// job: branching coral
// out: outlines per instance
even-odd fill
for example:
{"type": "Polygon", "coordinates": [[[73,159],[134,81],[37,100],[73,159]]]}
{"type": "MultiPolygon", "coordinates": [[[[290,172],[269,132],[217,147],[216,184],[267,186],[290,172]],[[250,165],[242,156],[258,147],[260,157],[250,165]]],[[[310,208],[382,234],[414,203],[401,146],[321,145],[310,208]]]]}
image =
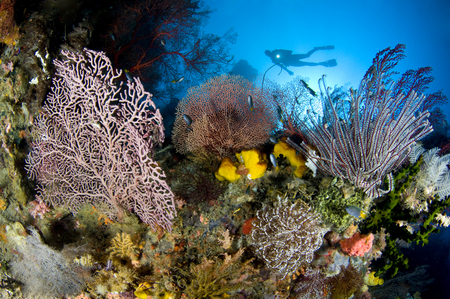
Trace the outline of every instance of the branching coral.
{"type": "Polygon", "coordinates": [[[128,258],[133,259],[136,257],[136,253],[138,249],[138,248],[133,242],[130,235],[128,234],[123,233],[121,234],[117,233],[116,237],[115,237],[111,240],[112,245],[109,250],[111,253],[110,252],[111,257],[117,257],[125,259],[128,258]]]}
{"type": "Polygon", "coordinates": [[[294,272],[304,263],[311,263],[314,253],[321,245],[324,231],[320,224],[319,216],[313,212],[311,208],[303,203],[297,205],[281,205],[275,208],[262,210],[257,213],[257,218],[253,222],[252,235],[251,233],[252,244],[255,250],[255,254],[265,262],[267,267],[283,278],[290,273],[294,272]]]}

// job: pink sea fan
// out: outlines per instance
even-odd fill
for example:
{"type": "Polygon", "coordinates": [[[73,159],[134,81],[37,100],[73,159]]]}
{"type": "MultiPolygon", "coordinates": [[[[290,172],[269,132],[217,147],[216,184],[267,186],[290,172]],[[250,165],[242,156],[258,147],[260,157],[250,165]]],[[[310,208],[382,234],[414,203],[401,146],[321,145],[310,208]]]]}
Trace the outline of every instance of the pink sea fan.
{"type": "Polygon", "coordinates": [[[172,220],[176,215],[172,192],[164,180],[165,174],[152,158],[155,145],[161,143],[164,139],[162,116],[151,99],[151,94],[145,91],[139,79],[129,80],[125,86],[115,80],[121,76],[121,71],[114,71],[110,61],[104,53],[87,50],[81,53],[62,52],[66,60],[55,60],[56,76],[53,81],[53,86],[40,115],[36,120],[33,131],[34,143],[26,162],[30,177],[38,181],[38,195],[47,203],[66,206],[76,213],[83,203],[90,203],[101,212],[114,219],[122,219],[124,210],[133,211],[146,223],[153,227],[159,225],[166,229],[171,230],[172,220]]]}

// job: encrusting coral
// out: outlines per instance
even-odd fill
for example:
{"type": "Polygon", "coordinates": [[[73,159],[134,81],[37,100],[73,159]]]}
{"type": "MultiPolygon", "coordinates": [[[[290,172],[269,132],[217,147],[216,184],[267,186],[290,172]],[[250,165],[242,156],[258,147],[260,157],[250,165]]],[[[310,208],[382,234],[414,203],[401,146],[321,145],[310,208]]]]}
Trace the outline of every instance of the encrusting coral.
{"type": "Polygon", "coordinates": [[[316,212],[321,215],[323,222],[331,227],[331,229],[339,233],[344,231],[355,221],[360,221],[346,211],[346,208],[350,206],[355,206],[359,208],[363,208],[364,193],[345,181],[336,178],[335,179],[327,177],[323,179],[322,178],[321,187],[311,200],[311,201],[306,202],[312,206],[313,206],[316,212]]]}

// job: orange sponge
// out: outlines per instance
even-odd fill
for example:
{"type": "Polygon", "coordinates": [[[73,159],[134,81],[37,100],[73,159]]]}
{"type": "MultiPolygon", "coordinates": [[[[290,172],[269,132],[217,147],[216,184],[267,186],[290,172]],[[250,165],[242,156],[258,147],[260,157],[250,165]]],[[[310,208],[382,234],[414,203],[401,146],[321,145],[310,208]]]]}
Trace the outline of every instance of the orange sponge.
{"type": "Polygon", "coordinates": [[[357,232],[350,238],[342,240],[340,242],[341,247],[344,252],[351,256],[364,256],[364,254],[370,251],[372,247],[372,245],[374,238],[373,234],[366,235],[362,235],[361,236],[359,232],[357,232]]]}

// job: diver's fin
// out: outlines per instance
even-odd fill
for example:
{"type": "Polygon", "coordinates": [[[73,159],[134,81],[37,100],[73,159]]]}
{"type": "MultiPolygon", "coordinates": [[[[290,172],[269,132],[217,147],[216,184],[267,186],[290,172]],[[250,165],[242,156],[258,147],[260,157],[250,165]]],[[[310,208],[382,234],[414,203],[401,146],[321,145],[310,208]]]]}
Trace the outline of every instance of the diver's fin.
{"type": "Polygon", "coordinates": [[[332,50],[336,48],[332,45],[328,45],[328,46],[315,47],[314,50],[332,50]]]}
{"type": "Polygon", "coordinates": [[[321,65],[325,66],[326,67],[332,67],[337,66],[337,61],[335,59],[331,59],[321,63],[321,65]]]}

